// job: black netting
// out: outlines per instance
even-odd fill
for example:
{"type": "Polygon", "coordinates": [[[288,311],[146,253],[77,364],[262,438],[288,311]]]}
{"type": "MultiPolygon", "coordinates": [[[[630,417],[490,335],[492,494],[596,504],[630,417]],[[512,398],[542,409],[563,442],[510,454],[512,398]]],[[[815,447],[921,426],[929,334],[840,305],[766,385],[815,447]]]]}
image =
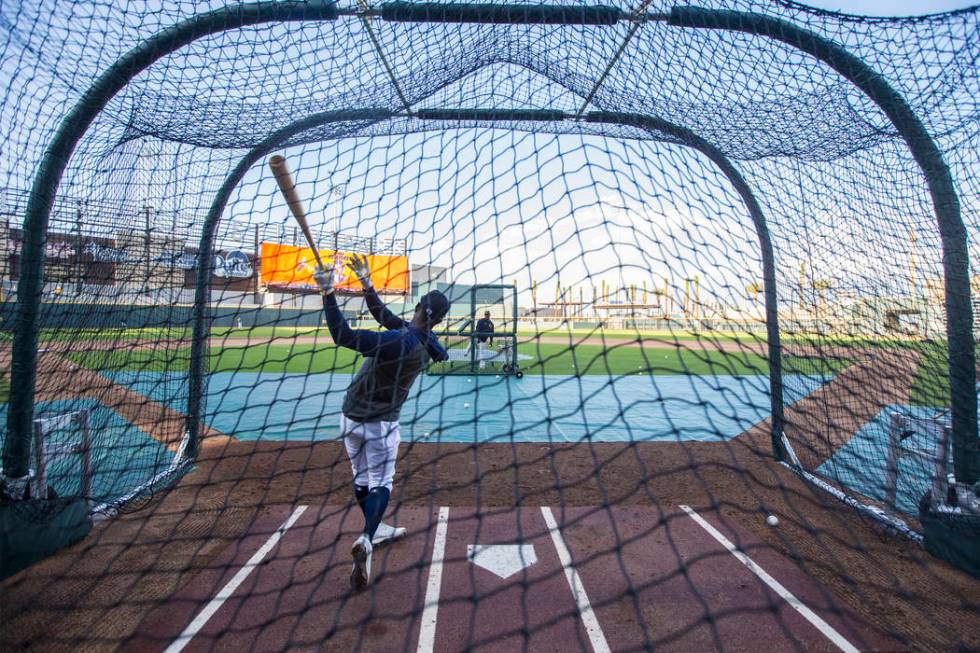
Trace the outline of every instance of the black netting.
{"type": "MultiPolygon", "coordinates": [[[[0,126],[0,412],[4,457],[2,646],[27,648],[464,649],[950,649],[976,647],[977,584],[977,549],[977,450],[975,369],[978,314],[978,9],[909,18],[859,18],[786,2],[708,1],[696,9],[742,13],[735,23],[680,27],[697,10],[660,3],[456,4],[277,2],[70,2],[0,3],[0,126]],[[362,418],[357,370],[382,352],[362,343],[417,328],[439,340],[397,410],[362,418]],[[371,502],[351,490],[351,464],[383,469],[398,454],[385,525],[409,529],[404,539],[376,548],[368,590],[350,591],[351,548],[371,502]],[[265,162],[284,155],[322,257],[337,262],[338,313],[357,335],[343,345],[314,281],[312,251],[265,162]],[[419,320],[433,291],[453,304],[439,325],[377,324],[357,277],[339,271],[352,254],[367,255],[381,299],[396,317],[419,320]],[[899,119],[877,82],[895,90],[925,132],[899,119]],[[844,50],[871,68],[848,80],[844,50]],[[930,136],[950,176],[923,153],[930,136]],[[974,297],[946,285],[969,279],[974,297]],[[783,21],[766,36],[761,18],[783,21]]],[[[368,474],[356,482],[371,490],[386,483],[368,474]]]]}

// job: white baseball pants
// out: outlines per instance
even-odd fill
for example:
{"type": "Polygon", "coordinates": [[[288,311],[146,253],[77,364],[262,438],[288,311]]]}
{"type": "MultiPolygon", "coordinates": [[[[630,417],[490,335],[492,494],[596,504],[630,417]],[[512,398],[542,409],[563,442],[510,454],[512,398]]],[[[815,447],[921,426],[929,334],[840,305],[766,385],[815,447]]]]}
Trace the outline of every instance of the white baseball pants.
{"type": "Polygon", "coordinates": [[[341,413],[340,422],[340,429],[351,464],[355,485],[364,486],[370,488],[385,487],[391,491],[400,437],[399,422],[378,421],[374,422],[359,422],[351,420],[341,413]]]}

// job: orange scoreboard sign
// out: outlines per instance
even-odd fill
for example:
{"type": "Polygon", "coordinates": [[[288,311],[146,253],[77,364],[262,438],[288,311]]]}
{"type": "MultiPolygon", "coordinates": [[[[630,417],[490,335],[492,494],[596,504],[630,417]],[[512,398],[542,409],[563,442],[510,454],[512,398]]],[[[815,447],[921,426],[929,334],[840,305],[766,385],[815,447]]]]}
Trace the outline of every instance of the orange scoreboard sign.
{"type": "MultiPolygon", "coordinates": [[[[263,242],[260,251],[260,284],[271,287],[303,291],[317,288],[312,276],[317,265],[311,248],[263,242]]],[[[368,255],[367,259],[371,268],[373,285],[379,292],[408,294],[409,289],[409,275],[408,260],[406,256],[368,255]]],[[[343,277],[338,283],[335,276],[335,288],[340,291],[357,292],[362,290],[360,282],[344,264],[351,252],[320,249],[319,255],[325,266],[337,269],[337,277],[343,277]]]]}

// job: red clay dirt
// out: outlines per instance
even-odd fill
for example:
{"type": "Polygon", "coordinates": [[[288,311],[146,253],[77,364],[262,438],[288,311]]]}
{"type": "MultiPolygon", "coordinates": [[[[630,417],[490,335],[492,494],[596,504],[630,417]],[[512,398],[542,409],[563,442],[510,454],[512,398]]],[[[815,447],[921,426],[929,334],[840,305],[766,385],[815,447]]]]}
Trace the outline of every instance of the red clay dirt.
{"type": "MultiPolygon", "coordinates": [[[[771,546],[791,566],[827,591],[834,604],[852,612],[871,627],[897,640],[900,650],[943,650],[980,648],[975,623],[980,607],[980,582],[942,563],[911,543],[887,537],[850,510],[804,483],[747,440],[727,443],[537,444],[402,444],[391,511],[407,519],[411,506],[431,511],[437,506],[515,509],[542,506],[586,507],[606,505],[672,510],[683,503],[771,546]],[[777,530],[764,525],[765,515],[773,513],[781,520],[777,530]]],[[[202,570],[223,569],[222,552],[245,537],[254,521],[273,504],[350,505],[350,470],[342,444],[335,442],[215,442],[204,447],[194,470],[157,499],[97,526],[85,540],[0,583],[0,650],[116,650],[129,641],[141,621],[181,591],[196,590],[202,570]]],[[[359,624],[347,632],[356,640],[393,627],[390,618],[370,617],[371,598],[360,604],[341,598],[347,584],[346,556],[321,547],[316,564],[293,573],[300,603],[310,602],[303,592],[326,592],[304,624],[304,642],[320,629],[318,620],[359,624]],[[326,567],[331,577],[320,579],[326,567]]],[[[405,596],[388,613],[419,612],[420,606],[405,596]]],[[[411,567],[422,563],[416,553],[407,561],[388,563],[411,567]]],[[[422,573],[405,581],[425,587],[422,573]]],[[[340,543],[349,546],[347,525],[340,543]]],[[[688,616],[699,621],[707,611],[688,616]]]]}
{"type": "MultiPolygon", "coordinates": [[[[362,523],[359,510],[346,505],[309,506],[269,556],[190,642],[185,651],[233,650],[268,651],[297,650],[356,650],[363,645],[385,643],[380,650],[399,648],[415,639],[424,596],[426,562],[431,556],[431,532],[428,528],[428,511],[408,509],[399,515],[398,525],[410,528],[410,534],[395,545],[378,547],[373,560],[374,592],[354,594],[349,591],[350,545],[362,523]],[[371,626],[360,633],[360,628],[369,622],[371,626]]],[[[196,614],[225,585],[293,511],[293,507],[280,505],[269,508],[252,526],[244,540],[229,545],[195,579],[143,620],[134,637],[122,647],[122,651],[142,652],[161,651],[177,639],[196,614]]]]}
{"type": "MultiPolygon", "coordinates": [[[[551,509],[586,596],[595,612],[598,630],[588,633],[540,507],[520,509],[450,509],[434,638],[434,651],[590,651],[594,642],[616,651],[655,647],[667,651],[799,651],[833,651],[839,648],[738,561],[690,517],[675,507],[665,512],[650,507],[551,509]],[[471,562],[468,550],[468,545],[532,545],[536,560],[506,578],[471,562]]],[[[402,507],[395,518],[411,532],[404,540],[376,549],[373,584],[366,593],[348,591],[349,547],[360,524],[360,516],[346,506],[310,506],[267,557],[192,639],[184,650],[324,650],[407,651],[417,649],[438,508],[402,507]]],[[[290,514],[292,506],[274,506],[258,519],[240,542],[233,543],[169,601],[145,618],[123,651],[163,651],[290,514]]],[[[863,650],[898,650],[902,645],[882,635],[835,602],[831,595],[770,547],[711,513],[703,515],[846,639],[863,650]]]]}
{"type": "MultiPolygon", "coordinates": [[[[412,508],[427,511],[415,530],[424,531],[436,506],[469,509],[532,510],[538,506],[639,508],[669,512],[684,503],[768,547],[788,567],[783,577],[798,573],[828,593],[813,593],[814,608],[835,606],[854,614],[873,632],[883,632],[905,650],[979,650],[980,582],[937,560],[912,543],[886,536],[851,510],[809,486],[772,459],[768,422],[763,422],[730,442],[596,443],[569,444],[533,443],[466,444],[404,443],[401,448],[391,510],[409,520],[412,508]],[[767,513],[780,517],[777,530],[764,525],[767,513]]],[[[350,468],[341,442],[244,442],[220,436],[205,439],[194,470],[171,489],[94,528],[88,538],[0,583],[0,650],[113,651],[130,642],[139,624],[182,593],[211,591],[227,568],[228,547],[250,539],[250,530],[275,504],[350,505],[350,468]]],[[[421,612],[417,597],[424,593],[424,542],[411,539],[397,546],[416,553],[399,562],[393,546],[389,565],[418,587],[383,614],[371,606],[386,599],[373,592],[368,600],[345,598],[348,571],[345,550],[319,546],[315,562],[276,568],[296,575],[282,602],[314,603],[318,607],[293,627],[283,613],[273,615],[284,631],[262,644],[274,645],[285,632],[297,642],[313,642],[323,631],[322,621],[337,625],[333,641],[357,643],[406,622],[405,614],[421,612]]],[[[788,410],[790,439],[803,442],[826,430],[809,454],[819,459],[845,440],[852,426],[835,416],[855,409],[875,410],[875,406],[854,403],[861,387],[888,375],[886,398],[904,395],[914,363],[886,356],[837,377],[838,408],[828,413],[831,398],[811,397],[788,410]]],[[[705,608],[687,617],[697,622],[688,632],[705,643],[704,628],[720,630],[728,616],[705,608]]],[[[658,623],[665,645],[685,641],[686,633],[653,621],[640,607],[635,623],[658,623]]],[[[603,548],[599,532],[577,544],[574,525],[567,529],[570,549],[591,544],[603,548]]],[[[655,601],[657,596],[638,592],[624,596],[626,601],[655,601]]],[[[247,623],[253,635],[269,616],[247,623]]],[[[238,639],[233,644],[249,648],[259,640],[238,639]]],[[[719,592],[719,601],[736,591],[730,585],[719,592]]],[[[323,526],[336,535],[338,526],[326,518],[323,526]]],[[[700,562],[690,561],[680,568],[693,572],[700,562]]],[[[330,535],[324,531],[313,538],[326,543],[330,535]]],[[[754,600],[764,608],[767,598],[760,593],[754,600]]],[[[62,365],[60,356],[48,355],[53,365],[62,365]]],[[[303,548],[293,558],[306,558],[303,548]]]]}

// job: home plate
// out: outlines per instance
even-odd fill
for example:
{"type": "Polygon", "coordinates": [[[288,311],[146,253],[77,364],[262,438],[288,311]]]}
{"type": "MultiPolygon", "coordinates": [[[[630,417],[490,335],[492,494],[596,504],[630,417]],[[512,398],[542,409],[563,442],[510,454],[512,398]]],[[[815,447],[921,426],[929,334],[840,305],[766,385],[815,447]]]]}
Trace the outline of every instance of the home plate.
{"type": "Polygon", "coordinates": [[[474,564],[504,579],[509,577],[536,563],[537,557],[533,545],[529,544],[519,545],[467,545],[467,558],[474,564]]]}

